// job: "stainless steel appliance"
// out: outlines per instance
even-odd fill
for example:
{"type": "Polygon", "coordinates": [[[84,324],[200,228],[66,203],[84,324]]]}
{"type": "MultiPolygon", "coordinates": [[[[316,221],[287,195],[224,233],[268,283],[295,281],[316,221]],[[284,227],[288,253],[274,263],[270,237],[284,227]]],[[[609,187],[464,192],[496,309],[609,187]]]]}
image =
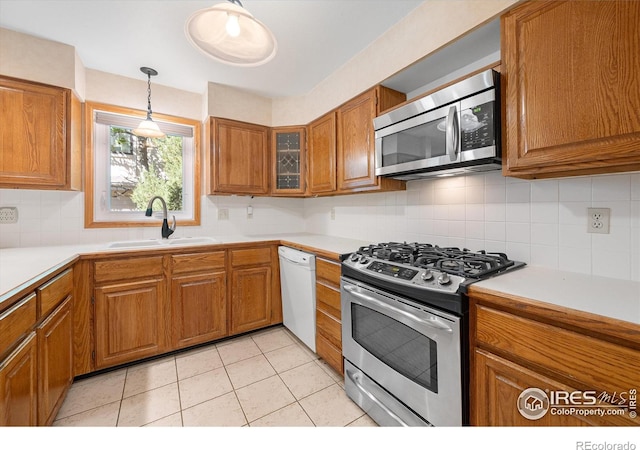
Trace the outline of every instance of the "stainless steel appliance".
{"type": "Polygon", "coordinates": [[[520,267],[525,263],[512,261],[503,253],[472,252],[466,249],[437,247],[427,244],[390,242],[363,247],[343,260],[341,283],[342,333],[346,393],[380,425],[398,426],[452,426],[468,424],[468,300],[465,289],[473,282],[520,267]]]}
{"type": "Polygon", "coordinates": [[[501,170],[500,129],[499,74],[491,69],[463,80],[380,116],[374,119],[376,175],[408,180],[423,178],[436,175],[501,170]]]}

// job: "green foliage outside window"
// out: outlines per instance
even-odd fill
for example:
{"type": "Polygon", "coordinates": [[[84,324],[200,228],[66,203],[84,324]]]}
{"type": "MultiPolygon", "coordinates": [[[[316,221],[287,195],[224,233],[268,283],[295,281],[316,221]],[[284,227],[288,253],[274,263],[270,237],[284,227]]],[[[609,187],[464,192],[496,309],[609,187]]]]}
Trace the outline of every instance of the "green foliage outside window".
{"type": "Polygon", "coordinates": [[[179,136],[168,136],[162,139],[150,139],[134,137],[128,129],[111,127],[111,161],[112,173],[116,167],[121,177],[116,181],[112,178],[111,185],[112,197],[129,198],[131,208],[138,210],[145,210],[150,199],[155,196],[162,196],[167,203],[167,208],[172,211],[181,211],[183,207],[183,138],[179,136]],[[135,151],[129,151],[124,141],[130,137],[135,151]]]}

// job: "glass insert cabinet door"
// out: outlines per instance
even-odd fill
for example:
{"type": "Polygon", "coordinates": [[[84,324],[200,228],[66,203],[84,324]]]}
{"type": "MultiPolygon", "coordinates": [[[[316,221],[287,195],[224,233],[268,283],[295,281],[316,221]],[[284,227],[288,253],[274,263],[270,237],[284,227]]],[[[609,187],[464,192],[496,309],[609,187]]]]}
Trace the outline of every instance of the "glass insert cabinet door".
{"type": "Polygon", "coordinates": [[[303,195],[305,191],[305,140],[305,131],[304,127],[282,127],[284,128],[273,128],[271,141],[272,151],[273,171],[272,190],[274,195],[303,195]]]}

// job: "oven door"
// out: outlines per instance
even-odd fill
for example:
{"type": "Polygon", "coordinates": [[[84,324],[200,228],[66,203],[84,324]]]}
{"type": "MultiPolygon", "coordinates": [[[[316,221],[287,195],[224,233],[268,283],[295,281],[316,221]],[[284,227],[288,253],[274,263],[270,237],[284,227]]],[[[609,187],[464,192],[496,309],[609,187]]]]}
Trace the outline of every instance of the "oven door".
{"type": "MultiPolygon", "coordinates": [[[[346,360],[362,372],[365,376],[391,394],[399,401],[428,423],[437,426],[462,426],[461,330],[460,318],[390,294],[343,277],[341,283],[342,323],[343,354],[346,360]]],[[[393,411],[394,405],[364,386],[366,393],[360,393],[360,397],[375,398],[374,403],[393,411]]],[[[349,378],[350,374],[346,371],[345,386],[354,385],[359,390],[363,390],[363,384],[349,378]]]]}

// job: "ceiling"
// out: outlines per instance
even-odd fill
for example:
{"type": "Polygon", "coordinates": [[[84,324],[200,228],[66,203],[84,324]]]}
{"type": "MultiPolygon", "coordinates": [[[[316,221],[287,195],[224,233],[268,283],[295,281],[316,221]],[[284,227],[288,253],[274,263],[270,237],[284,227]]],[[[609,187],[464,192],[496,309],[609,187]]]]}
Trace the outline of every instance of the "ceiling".
{"type": "Polygon", "coordinates": [[[211,6],[221,0],[0,0],[0,27],[71,45],[75,47],[85,67],[133,78],[147,79],[138,69],[142,66],[152,67],[160,73],[152,82],[196,93],[205,92],[208,81],[242,88],[271,98],[295,96],[307,93],[315,86],[361,51],[425,0],[242,0],[243,6],[275,34],[278,44],[278,52],[275,58],[263,66],[247,68],[230,66],[209,59],[188,43],[184,34],[184,22],[194,11],[211,6]]]}

